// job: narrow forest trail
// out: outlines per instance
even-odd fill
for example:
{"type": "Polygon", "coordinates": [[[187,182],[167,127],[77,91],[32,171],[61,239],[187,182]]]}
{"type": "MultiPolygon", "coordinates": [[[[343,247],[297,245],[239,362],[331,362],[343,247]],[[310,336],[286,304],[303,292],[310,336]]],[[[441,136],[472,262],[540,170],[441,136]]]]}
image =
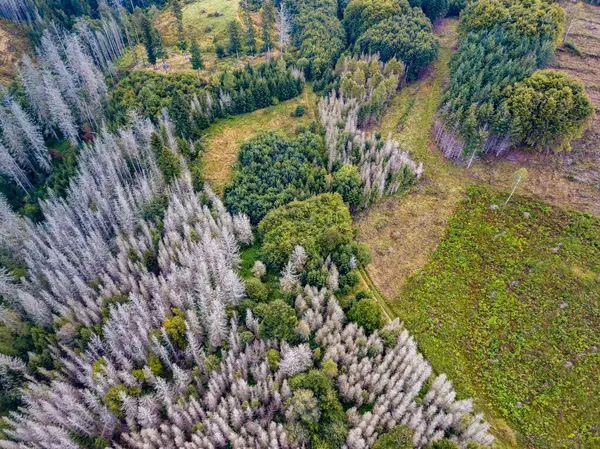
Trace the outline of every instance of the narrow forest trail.
{"type": "Polygon", "coordinates": [[[467,183],[459,168],[444,158],[431,141],[430,131],[440,101],[442,88],[448,71],[448,65],[456,40],[456,20],[446,19],[440,26],[437,32],[441,42],[440,55],[430,74],[424,78],[405,87],[393,101],[389,111],[382,121],[380,129],[384,135],[391,133],[411,154],[417,160],[424,163],[424,176],[417,186],[407,195],[385,199],[372,206],[358,217],[356,224],[359,230],[358,239],[370,245],[373,262],[368,266],[368,274],[373,283],[390,304],[390,300],[398,295],[407,277],[426,264],[431,254],[445,233],[447,220],[453,213],[467,183]]]}

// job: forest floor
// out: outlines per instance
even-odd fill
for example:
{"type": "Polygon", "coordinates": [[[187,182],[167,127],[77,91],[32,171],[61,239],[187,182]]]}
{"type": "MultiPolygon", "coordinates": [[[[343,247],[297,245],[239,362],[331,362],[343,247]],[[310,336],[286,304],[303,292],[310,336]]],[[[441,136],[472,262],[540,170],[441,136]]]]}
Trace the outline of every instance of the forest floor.
{"type": "Polygon", "coordinates": [[[28,40],[23,30],[19,29],[14,23],[0,18],[0,84],[7,84],[12,80],[17,71],[16,64],[20,59],[23,54],[31,50],[29,47],[28,40]]]}
{"type": "Polygon", "coordinates": [[[299,125],[308,125],[311,120],[316,120],[316,95],[308,84],[300,96],[277,105],[252,112],[223,119],[214,124],[207,130],[204,142],[205,148],[205,153],[203,157],[203,173],[207,181],[211,182],[216,191],[221,192],[224,184],[231,179],[233,168],[237,161],[240,144],[262,130],[269,130],[280,131],[286,134],[292,134],[299,125]],[[292,113],[298,105],[304,105],[305,113],[303,117],[292,117],[292,113]]]}

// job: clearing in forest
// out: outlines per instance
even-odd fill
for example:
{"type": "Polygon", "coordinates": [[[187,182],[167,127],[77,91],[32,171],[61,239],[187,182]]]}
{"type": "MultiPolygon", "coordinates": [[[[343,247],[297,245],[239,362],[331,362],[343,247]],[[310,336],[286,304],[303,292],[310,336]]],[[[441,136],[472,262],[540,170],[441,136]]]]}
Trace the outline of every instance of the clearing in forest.
{"type": "MultiPolygon", "coordinates": [[[[234,56],[227,56],[221,59],[216,58],[214,39],[226,49],[228,44],[229,38],[227,27],[229,22],[238,19],[239,0],[198,0],[182,6],[183,22],[186,38],[193,33],[197,39],[205,65],[200,75],[205,76],[222,71],[234,69],[247,63],[255,64],[267,61],[266,54],[252,56],[239,54],[239,60],[234,56]]],[[[182,52],[177,46],[177,28],[171,7],[163,10],[156,18],[155,25],[160,34],[168,54],[167,62],[170,71],[193,71],[189,59],[185,59],[182,52]]],[[[260,13],[252,13],[251,18],[258,38],[260,35],[260,13]]],[[[273,51],[271,56],[276,56],[277,52],[273,51]]],[[[147,70],[153,69],[148,65],[147,70]]],[[[244,33],[246,29],[242,26],[244,33]]]]}
{"type": "Polygon", "coordinates": [[[13,22],[4,19],[0,19],[0,84],[9,83],[16,73],[16,65],[23,54],[30,50],[28,42],[24,32],[13,22]]]}
{"type": "MultiPolygon", "coordinates": [[[[523,166],[529,171],[529,180],[516,192],[533,196],[557,206],[568,206],[600,215],[600,182],[594,182],[593,171],[599,167],[598,154],[579,151],[575,145],[572,153],[553,155],[538,154],[515,151],[500,157],[487,157],[476,161],[470,169],[447,159],[439,152],[430,133],[448,71],[448,63],[456,43],[456,20],[447,19],[437,28],[441,43],[440,55],[430,75],[405,87],[394,100],[380,126],[381,134],[391,133],[424,167],[423,179],[405,196],[388,198],[372,206],[357,218],[358,239],[371,247],[372,262],[366,269],[366,276],[388,304],[416,335],[427,357],[439,372],[447,371],[459,384],[458,391],[465,396],[473,394],[490,417],[500,416],[507,417],[514,429],[523,433],[533,432],[541,435],[542,440],[568,435],[577,423],[591,423],[588,413],[595,408],[586,408],[579,414],[573,407],[576,402],[561,400],[574,373],[578,382],[574,396],[579,401],[590,391],[583,383],[598,383],[598,371],[582,375],[577,366],[563,377],[556,361],[545,372],[546,358],[554,359],[555,354],[531,351],[522,365],[518,365],[518,356],[510,360],[513,373],[523,371],[522,380],[514,386],[525,389],[527,400],[531,400],[531,392],[540,393],[541,403],[519,407],[513,396],[505,397],[494,385],[506,386],[499,371],[483,372],[484,365],[478,358],[494,340],[471,342],[471,347],[452,334],[443,346],[439,342],[444,334],[434,334],[433,340],[428,340],[423,326],[427,321],[429,300],[413,296],[408,301],[403,295],[410,290],[406,283],[414,273],[427,264],[447,233],[448,223],[466,197],[470,184],[490,185],[506,192],[511,188],[512,174],[523,166]],[[572,423],[561,427],[556,422],[563,401],[572,423]],[[540,382],[528,389],[527,370],[537,366],[540,382]],[[460,363],[474,357],[473,374],[460,363]],[[545,390],[560,388],[558,397],[545,390]],[[553,418],[545,422],[541,416],[546,412],[553,418]]],[[[577,326],[589,326],[594,312],[597,328],[598,308],[591,312],[589,304],[582,309],[571,309],[573,321],[548,329],[549,344],[555,344],[562,334],[580,335],[590,343],[590,328],[582,330],[577,326]]],[[[563,279],[566,286],[579,282],[578,276],[584,272],[587,283],[599,283],[596,277],[600,269],[574,267],[571,271],[563,270],[561,276],[571,273],[573,277],[563,279]]],[[[455,288],[474,295],[464,307],[474,313],[473,304],[482,301],[480,290],[471,292],[472,284],[467,280],[457,277],[449,282],[455,288]]],[[[501,421],[493,420],[493,432],[506,447],[513,447],[511,433],[501,421]]],[[[459,315],[451,322],[468,334],[470,315],[459,315]]],[[[447,312],[451,315],[455,302],[440,288],[437,299],[448,307],[447,312]]],[[[495,267],[473,265],[474,276],[483,276],[495,267]]],[[[526,338],[536,325],[532,324],[530,330],[514,334],[511,338],[526,338]]],[[[442,318],[434,323],[433,328],[447,329],[442,318]]],[[[582,349],[572,354],[572,346],[567,346],[569,354],[577,360],[582,349]]],[[[532,307],[533,315],[528,320],[540,318],[532,307]]],[[[529,313],[519,306],[518,313],[529,313]]],[[[574,345],[583,340],[574,337],[574,345]]],[[[516,349],[511,343],[506,351],[516,349]]],[[[545,209],[552,210],[550,205],[543,205],[545,209]]],[[[501,346],[505,343],[495,340],[501,346]]]]}
{"type": "Polygon", "coordinates": [[[484,409],[489,407],[505,418],[518,433],[519,446],[540,448],[559,447],[572,448],[597,447],[600,436],[600,304],[600,219],[590,214],[568,211],[523,197],[513,197],[507,207],[503,205],[508,194],[479,187],[470,187],[450,221],[446,235],[427,265],[409,279],[400,295],[389,304],[415,336],[422,351],[438,371],[447,373],[462,394],[473,395],[484,409]]]}
{"type": "Polygon", "coordinates": [[[205,153],[203,157],[203,172],[205,179],[211,183],[216,191],[222,191],[223,185],[230,180],[233,170],[233,166],[237,161],[240,144],[253,136],[260,130],[279,130],[287,134],[292,134],[299,125],[308,125],[311,120],[316,120],[316,113],[314,109],[316,102],[316,96],[312,90],[311,86],[307,84],[302,95],[274,106],[220,120],[209,128],[206,133],[204,142],[205,148],[205,153]],[[299,118],[291,116],[298,105],[303,105],[305,109],[305,115],[299,118]]]}

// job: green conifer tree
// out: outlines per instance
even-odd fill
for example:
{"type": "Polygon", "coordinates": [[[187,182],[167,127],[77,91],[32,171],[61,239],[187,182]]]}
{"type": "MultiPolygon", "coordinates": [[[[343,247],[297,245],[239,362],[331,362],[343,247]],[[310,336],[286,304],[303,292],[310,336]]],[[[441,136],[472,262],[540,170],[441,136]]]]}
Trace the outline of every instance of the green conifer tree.
{"type": "Polygon", "coordinates": [[[191,56],[190,61],[193,69],[197,71],[198,78],[200,75],[200,70],[205,67],[203,58],[202,57],[200,47],[195,36],[192,36],[191,41],[191,49],[190,47],[191,56]]]}

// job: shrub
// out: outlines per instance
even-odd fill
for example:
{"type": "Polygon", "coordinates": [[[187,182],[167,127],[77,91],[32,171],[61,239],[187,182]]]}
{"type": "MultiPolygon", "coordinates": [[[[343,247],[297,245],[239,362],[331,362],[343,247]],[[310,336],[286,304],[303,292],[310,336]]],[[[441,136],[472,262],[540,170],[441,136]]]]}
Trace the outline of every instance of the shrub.
{"type": "Polygon", "coordinates": [[[303,105],[297,105],[295,109],[292,114],[292,116],[297,117],[301,117],[304,115],[305,111],[305,109],[303,105]]]}
{"type": "Polygon", "coordinates": [[[270,348],[266,353],[267,360],[271,370],[276,371],[280,360],[280,352],[273,348],[270,348]]]}

